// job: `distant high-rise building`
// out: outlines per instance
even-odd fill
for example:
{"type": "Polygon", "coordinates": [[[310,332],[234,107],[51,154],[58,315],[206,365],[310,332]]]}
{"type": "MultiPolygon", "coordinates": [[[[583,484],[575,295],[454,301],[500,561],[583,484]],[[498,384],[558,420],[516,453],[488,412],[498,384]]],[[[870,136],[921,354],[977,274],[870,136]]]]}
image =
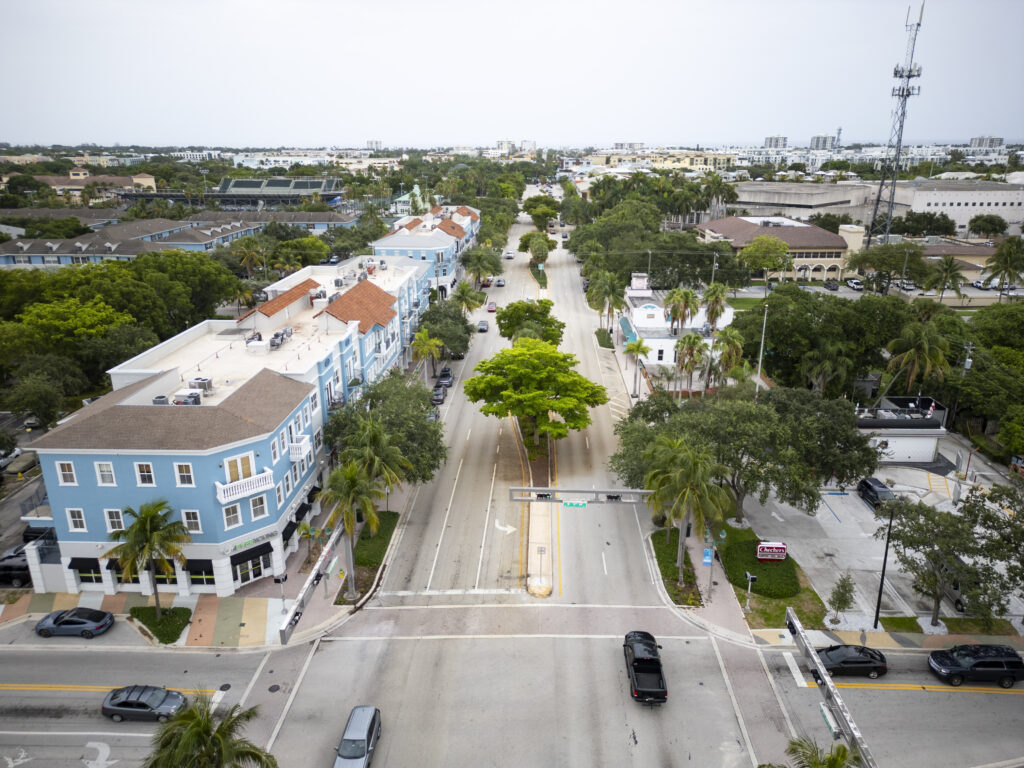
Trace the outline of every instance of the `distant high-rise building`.
{"type": "Polygon", "coordinates": [[[367,149],[374,151],[380,151],[382,148],[382,142],[379,140],[368,140],[366,143],[367,149]]]}
{"type": "Polygon", "coordinates": [[[764,148],[777,149],[785,149],[787,146],[787,137],[780,135],[773,135],[765,138],[764,144],[764,148]]]}
{"type": "Polygon", "coordinates": [[[1001,137],[982,136],[980,137],[975,137],[970,140],[970,148],[995,148],[1003,146],[1005,140],[1001,137]]]}
{"type": "Polygon", "coordinates": [[[535,153],[537,148],[536,141],[530,140],[522,140],[519,146],[520,152],[525,153],[535,153]]]}
{"type": "Polygon", "coordinates": [[[511,155],[515,150],[515,144],[510,140],[500,140],[496,142],[496,148],[501,155],[511,155]]]}
{"type": "Polygon", "coordinates": [[[612,148],[617,151],[636,152],[642,151],[645,147],[645,143],[641,142],[615,142],[612,148]]]}
{"type": "Polygon", "coordinates": [[[831,135],[816,135],[811,138],[810,149],[813,150],[830,150],[835,148],[836,137],[831,135]]]}

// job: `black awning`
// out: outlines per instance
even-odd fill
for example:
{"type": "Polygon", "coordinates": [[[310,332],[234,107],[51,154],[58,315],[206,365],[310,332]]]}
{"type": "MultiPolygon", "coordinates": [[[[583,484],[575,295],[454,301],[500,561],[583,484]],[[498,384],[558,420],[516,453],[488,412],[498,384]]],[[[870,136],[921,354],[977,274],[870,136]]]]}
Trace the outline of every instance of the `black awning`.
{"type": "Polygon", "coordinates": [[[284,528],[282,534],[283,540],[286,544],[290,540],[298,524],[297,522],[289,522],[284,528]]]}
{"type": "Polygon", "coordinates": [[[302,503],[298,508],[296,512],[295,518],[296,522],[301,522],[305,517],[311,509],[311,505],[308,503],[302,503]]]}
{"type": "Polygon", "coordinates": [[[122,571],[122,567],[117,559],[108,559],[107,562],[106,568],[113,571],[120,572],[122,571]]]}
{"type": "Polygon", "coordinates": [[[185,564],[185,570],[194,573],[213,573],[213,567],[212,560],[208,559],[188,559],[185,564]]]}
{"type": "Polygon", "coordinates": [[[320,493],[322,487],[314,485],[310,490],[307,496],[307,502],[312,503],[317,495],[320,493]]]}
{"type": "Polygon", "coordinates": [[[235,554],[230,557],[230,561],[232,566],[249,561],[268,553],[272,552],[272,546],[270,542],[265,542],[241,552],[235,554]]]}
{"type": "Polygon", "coordinates": [[[98,558],[94,558],[72,557],[68,569],[77,571],[100,572],[100,567],[98,558]]]}

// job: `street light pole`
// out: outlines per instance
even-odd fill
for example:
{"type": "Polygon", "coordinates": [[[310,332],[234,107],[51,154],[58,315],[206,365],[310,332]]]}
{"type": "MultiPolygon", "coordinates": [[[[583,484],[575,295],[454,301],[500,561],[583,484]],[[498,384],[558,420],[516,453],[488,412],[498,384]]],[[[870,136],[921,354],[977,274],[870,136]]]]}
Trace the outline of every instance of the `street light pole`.
{"type": "Polygon", "coordinates": [[[755,383],[755,404],[757,401],[761,383],[761,374],[766,331],[767,311],[768,307],[766,302],[762,330],[762,335],[759,356],[758,360],[757,375],[755,383]]]}
{"type": "Polygon", "coordinates": [[[880,608],[884,583],[891,530],[895,508],[890,502],[890,511],[888,525],[886,533],[885,547],[881,572],[879,589],[874,617],[873,630],[878,628],[880,608]]]}

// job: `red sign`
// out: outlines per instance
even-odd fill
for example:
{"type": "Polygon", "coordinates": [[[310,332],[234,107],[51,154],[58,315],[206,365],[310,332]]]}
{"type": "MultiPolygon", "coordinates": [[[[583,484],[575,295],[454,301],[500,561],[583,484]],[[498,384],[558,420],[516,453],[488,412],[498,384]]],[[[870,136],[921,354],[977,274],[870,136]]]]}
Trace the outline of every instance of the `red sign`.
{"type": "Polygon", "coordinates": [[[758,542],[756,556],[759,561],[780,561],[785,559],[787,555],[787,545],[782,542],[758,542]]]}

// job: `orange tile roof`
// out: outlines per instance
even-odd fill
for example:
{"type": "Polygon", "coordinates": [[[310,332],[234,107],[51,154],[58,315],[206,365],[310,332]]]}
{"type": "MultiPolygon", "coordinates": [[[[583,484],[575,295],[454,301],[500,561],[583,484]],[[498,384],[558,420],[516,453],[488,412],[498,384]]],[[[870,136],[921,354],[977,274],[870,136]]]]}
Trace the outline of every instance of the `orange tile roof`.
{"type": "Polygon", "coordinates": [[[236,322],[240,322],[255,312],[259,312],[269,318],[294,302],[307,295],[312,290],[321,288],[317,280],[307,279],[285,292],[266,302],[261,303],[256,308],[245,313],[238,318],[236,322]]]}
{"type": "Polygon", "coordinates": [[[470,217],[474,221],[479,221],[480,218],[479,215],[466,206],[460,206],[456,212],[462,215],[470,217]]]}
{"type": "Polygon", "coordinates": [[[398,314],[392,307],[398,299],[368,280],[358,283],[329,305],[323,311],[343,322],[359,321],[359,331],[366,334],[375,324],[384,327],[398,314]]]}
{"type": "Polygon", "coordinates": [[[435,216],[443,211],[443,207],[439,205],[437,205],[429,211],[431,215],[435,215],[435,216]]]}
{"type": "Polygon", "coordinates": [[[422,219],[416,218],[402,226],[410,231],[414,230],[416,228],[422,224],[422,219]]]}
{"type": "Polygon", "coordinates": [[[460,226],[449,219],[446,219],[439,224],[437,228],[448,234],[461,240],[465,237],[465,230],[460,226]]]}

